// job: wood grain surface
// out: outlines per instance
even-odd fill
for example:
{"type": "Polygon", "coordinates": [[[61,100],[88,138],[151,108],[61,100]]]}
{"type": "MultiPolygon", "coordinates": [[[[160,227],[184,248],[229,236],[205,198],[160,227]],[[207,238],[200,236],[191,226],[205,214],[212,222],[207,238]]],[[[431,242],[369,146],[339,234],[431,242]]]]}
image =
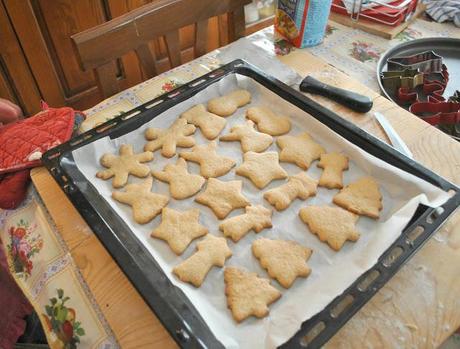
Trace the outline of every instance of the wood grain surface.
{"type": "MultiPolygon", "coordinates": [[[[460,279],[457,274],[460,263],[460,215],[458,211],[423,248],[372,298],[327,344],[326,348],[434,348],[443,342],[460,324],[460,279]]],[[[37,168],[32,171],[32,179],[63,237],[67,243],[76,262],[114,332],[123,348],[159,347],[164,348],[176,347],[174,342],[130,283],[44,168],[37,168]]],[[[366,114],[355,113],[320,96],[311,97],[374,135],[387,141],[383,132],[373,117],[371,112],[379,111],[385,115],[410,148],[416,160],[455,183],[460,183],[460,145],[442,133],[326,63],[304,51],[299,50],[280,59],[304,76],[310,74],[321,81],[369,95],[374,99],[374,109],[366,114]]]]}

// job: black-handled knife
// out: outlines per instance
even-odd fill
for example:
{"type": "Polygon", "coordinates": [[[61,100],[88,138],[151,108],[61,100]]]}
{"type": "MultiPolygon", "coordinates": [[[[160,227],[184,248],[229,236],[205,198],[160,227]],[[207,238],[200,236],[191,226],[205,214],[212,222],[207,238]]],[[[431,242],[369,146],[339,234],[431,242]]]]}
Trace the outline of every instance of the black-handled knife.
{"type": "Polygon", "coordinates": [[[353,110],[358,112],[365,113],[371,110],[373,104],[372,100],[368,97],[354,92],[339,88],[323,83],[308,75],[300,84],[300,91],[307,92],[324,96],[353,110]]]}

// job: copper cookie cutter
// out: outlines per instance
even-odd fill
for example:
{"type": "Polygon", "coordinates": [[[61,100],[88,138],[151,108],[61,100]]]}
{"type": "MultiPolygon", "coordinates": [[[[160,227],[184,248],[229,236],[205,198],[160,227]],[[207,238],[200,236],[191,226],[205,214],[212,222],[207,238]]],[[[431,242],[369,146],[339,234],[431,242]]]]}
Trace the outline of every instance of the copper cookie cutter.
{"type": "Polygon", "coordinates": [[[401,71],[388,71],[382,72],[381,76],[381,80],[384,87],[387,91],[396,92],[400,88],[404,88],[413,89],[418,86],[424,84],[424,74],[417,69],[405,69],[401,71]]]}
{"type": "Polygon", "coordinates": [[[442,57],[438,55],[433,51],[427,51],[420,53],[409,56],[395,57],[387,59],[387,66],[389,71],[399,71],[407,69],[417,69],[421,72],[440,72],[443,66],[442,57]]]}

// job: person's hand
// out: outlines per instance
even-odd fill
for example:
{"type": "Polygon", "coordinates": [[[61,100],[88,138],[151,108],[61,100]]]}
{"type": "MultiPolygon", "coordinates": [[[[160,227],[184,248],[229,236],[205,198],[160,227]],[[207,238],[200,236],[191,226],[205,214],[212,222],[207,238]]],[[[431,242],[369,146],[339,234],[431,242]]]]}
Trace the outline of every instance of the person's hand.
{"type": "Polygon", "coordinates": [[[0,99],[0,125],[5,124],[11,123],[16,121],[22,116],[22,112],[19,106],[5,99],[1,98],[0,99]]]}

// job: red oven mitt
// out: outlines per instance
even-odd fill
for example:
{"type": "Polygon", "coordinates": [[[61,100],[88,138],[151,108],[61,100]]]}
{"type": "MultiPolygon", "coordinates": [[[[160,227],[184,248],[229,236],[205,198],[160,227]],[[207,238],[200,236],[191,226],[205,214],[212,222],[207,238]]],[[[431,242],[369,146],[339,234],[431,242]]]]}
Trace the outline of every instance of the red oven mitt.
{"type": "Polygon", "coordinates": [[[44,103],[44,110],[34,116],[0,128],[0,208],[9,209],[16,208],[22,201],[26,194],[30,168],[39,166],[41,162],[41,156],[48,150],[70,139],[75,126],[75,111],[71,108],[66,107],[60,108],[50,108],[44,103]]]}

